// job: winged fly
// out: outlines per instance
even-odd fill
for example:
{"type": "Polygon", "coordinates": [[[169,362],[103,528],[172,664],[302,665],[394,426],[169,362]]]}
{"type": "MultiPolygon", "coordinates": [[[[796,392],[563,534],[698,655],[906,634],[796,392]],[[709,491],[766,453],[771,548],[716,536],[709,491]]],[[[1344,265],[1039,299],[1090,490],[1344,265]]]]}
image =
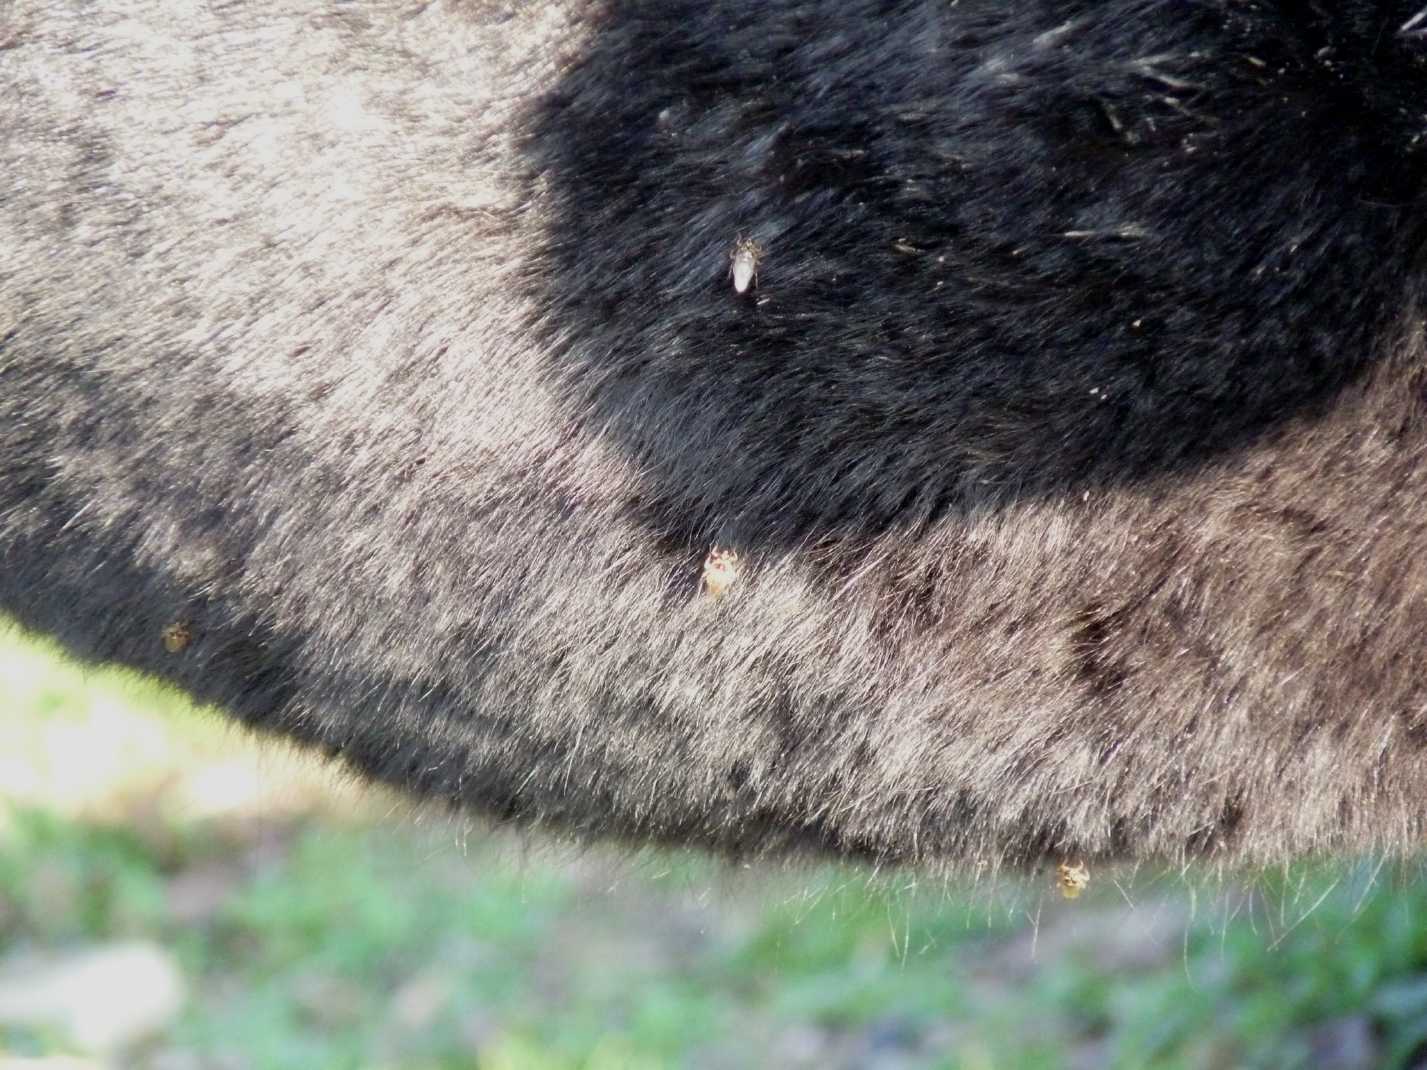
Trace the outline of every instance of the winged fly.
{"type": "Polygon", "coordinates": [[[729,271],[736,294],[744,294],[752,287],[756,287],[758,278],[758,267],[763,255],[763,249],[755,240],[748,238],[738,238],[730,256],[730,267],[729,271]]]}

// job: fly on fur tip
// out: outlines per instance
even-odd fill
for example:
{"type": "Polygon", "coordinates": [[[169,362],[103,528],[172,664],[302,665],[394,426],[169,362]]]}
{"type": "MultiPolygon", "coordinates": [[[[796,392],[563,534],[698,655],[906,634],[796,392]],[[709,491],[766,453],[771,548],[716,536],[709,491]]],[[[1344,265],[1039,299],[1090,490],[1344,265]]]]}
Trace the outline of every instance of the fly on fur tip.
{"type": "Polygon", "coordinates": [[[735,244],[731,257],[730,271],[735,292],[741,294],[745,293],[757,284],[759,262],[762,256],[762,248],[752,239],[740,238],[735,244]]]}

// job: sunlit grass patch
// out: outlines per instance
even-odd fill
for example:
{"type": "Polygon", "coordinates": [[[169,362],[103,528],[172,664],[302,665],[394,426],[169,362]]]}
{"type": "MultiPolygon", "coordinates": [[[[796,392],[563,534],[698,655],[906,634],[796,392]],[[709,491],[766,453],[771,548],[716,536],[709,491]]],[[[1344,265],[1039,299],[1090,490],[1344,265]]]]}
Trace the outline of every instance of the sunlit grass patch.
{"type": "Polygon", "coordinates": [[[331,767],[278,741],[262,740],[210,710],[198,709],[177,690],[120,667],[84,667],[61,657],[53,643],[24,635],[0,622],[0,835],[8,808],[27,806],[94,819],[194,822],[210,817],[309,813],[320,810],[361,814],[393,805],[391,797],[377,789],[359,790],[331,767]]]}

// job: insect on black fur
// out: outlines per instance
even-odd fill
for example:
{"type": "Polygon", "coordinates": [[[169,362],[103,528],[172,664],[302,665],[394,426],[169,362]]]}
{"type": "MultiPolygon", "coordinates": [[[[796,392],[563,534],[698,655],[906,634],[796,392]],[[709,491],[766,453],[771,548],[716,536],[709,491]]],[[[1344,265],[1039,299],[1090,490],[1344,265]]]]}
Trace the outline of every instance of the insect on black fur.
{"type": "Polygon", "coordinates": [[[764,254],[763,248],[753,239],[740,237],[736,242],[730,256],[730,266],[729,271],[736,294],[744,294],[752,287],[756,287],[758,280],[758,268],[764,254]]]}

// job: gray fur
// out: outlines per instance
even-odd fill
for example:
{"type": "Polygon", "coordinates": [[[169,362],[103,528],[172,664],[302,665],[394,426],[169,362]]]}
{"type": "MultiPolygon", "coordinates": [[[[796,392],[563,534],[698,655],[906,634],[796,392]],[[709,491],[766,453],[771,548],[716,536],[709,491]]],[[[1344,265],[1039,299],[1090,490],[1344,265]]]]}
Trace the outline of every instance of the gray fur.
{"type": "Polygon", "coordinates": [[[744,856],[807,850],[904,865],[1029,864],[1046,857],[1278,861],[1312,853],[1415,848],[1427,817],[1427,591],[1420,552],[1427,524],[1427,403],[1422,316],[1427,63],[1409,3],[1240,0],[667,2],[244,2],[197,7],[160,0],[15,0],[0,10],[0,608],[87,659],[116,661],[168,679],[252,725],[323,748],[365,774],[491,816],[588,836],[699,845],[744,856]],[[758,248],[756,283],[736,289],[730,259],[745,241],[758,248]],[[724,586],[701,576],[712,547],[735,553],[724,586]]]}

